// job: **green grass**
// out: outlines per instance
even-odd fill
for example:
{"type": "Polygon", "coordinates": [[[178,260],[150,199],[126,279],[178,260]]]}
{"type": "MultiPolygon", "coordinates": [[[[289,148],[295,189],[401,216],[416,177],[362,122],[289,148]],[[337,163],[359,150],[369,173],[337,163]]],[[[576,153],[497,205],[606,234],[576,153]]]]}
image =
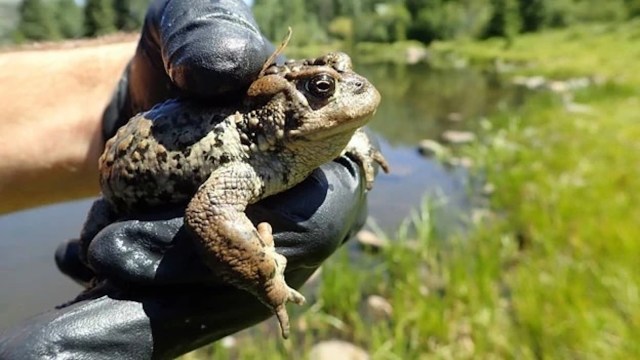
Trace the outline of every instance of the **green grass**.
{"type": "Polygon", "coordinates": [[[436,238],[429,208],[425,208],[417,217],[414,233],[409,225],[389,237],[393,239],[380,253],[362,255],[356,267],[345,248],[324,266],[320,286],[304,293],[313,301],[305,311],[295,310],[293,340],[280,341],[273,322],[247,331],[252,336],[239,336],[240,345],[230,350],[216,343],[205,358],[302,358],[317,341],[334,338],[348,340],[366,349],[374,359],[544,358],[595,359],[640,359],[640,137],[640,23],[617,25],[599,25],[518,37],[509,49],[500,41],[442,43],[434,45],[434,51],[482,64],[492,64],[498,59],[519,64],[513,74],[539,74],[554,78],[599,75],[605,83],[578,91],[574,100],[591,108],[589,113],[569,113],[556,95],[541,92],[518,111],[496,114],[482,123],[479,142],[460,150],[475,160],[476,170],[498,189],[490,200],[493,214],[462,238],[444,239],[436,238]],[[394,310],[391,319],[376,320],[365,311],[365,298],[372,293],[388,298],[394,310]]]}

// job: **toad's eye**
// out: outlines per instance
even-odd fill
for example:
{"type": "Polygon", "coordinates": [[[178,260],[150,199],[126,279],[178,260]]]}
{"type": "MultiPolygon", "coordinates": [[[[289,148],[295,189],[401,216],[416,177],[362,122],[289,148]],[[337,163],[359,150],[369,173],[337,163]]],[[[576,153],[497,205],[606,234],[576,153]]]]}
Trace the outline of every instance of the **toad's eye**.
{"type": "Polygon", "coordinates": [[[315,96],[322,98],[327,98],[333,95],[335,91],[335,82],[334,78],[327,74],[319,74],[310,79],[306,84],[306,88],[309,92],[315,96]]]}

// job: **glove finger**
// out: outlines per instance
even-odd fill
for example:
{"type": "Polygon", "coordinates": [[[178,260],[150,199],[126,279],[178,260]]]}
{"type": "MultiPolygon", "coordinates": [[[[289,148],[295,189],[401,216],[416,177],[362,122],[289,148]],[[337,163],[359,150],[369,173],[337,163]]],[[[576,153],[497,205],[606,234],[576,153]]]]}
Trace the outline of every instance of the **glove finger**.
{"type": "Polygon", "coordinates": [[[55,253],[55,261],[58,268],[62,273],[68,276],[83,287],[87,287],[89,282],[95,275],[95,273],[83,263],[80,260],[80,255],[81,247],[78,239],[71,239],[59,245],[55,253]]]}

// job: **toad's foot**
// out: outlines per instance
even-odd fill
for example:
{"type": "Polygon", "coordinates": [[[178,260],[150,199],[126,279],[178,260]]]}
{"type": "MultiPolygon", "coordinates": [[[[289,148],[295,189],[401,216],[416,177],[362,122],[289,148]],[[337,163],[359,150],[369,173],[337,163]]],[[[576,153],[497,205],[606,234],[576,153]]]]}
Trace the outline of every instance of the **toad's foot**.
{"type": "Polygon", "coordinates": [[[372,190],[376,172],[375,164],[378,164],[382,168],[385,173],[389,173],[390,169],[388,163],[380,151],[373,145],[371,140],[367,134],[362,130],[357,130],[354,135],[343,152],[361,165],[364,171],[365,182],[367,190],[372,190]]]}
{"type": "Polygon", "coordinates": [[[268,253],[275,260],[275,269],[274,276],[265,282],[264,287],[264,295],[259,297],[262,302],[272,309],[276,316],[279,322],[283,338],[288,338],[290,331],[290,326],[288,314],[285,306],[287,302],[292,302],[300,305],[304,304],[305,300],[304,296],[294,289],[289,287],[285,282],[284,273],[287,261],[284,256],[275,252],[271,226],[267,223],[260,223],[257,227],[258,233],[267,247],[268,253]]]}

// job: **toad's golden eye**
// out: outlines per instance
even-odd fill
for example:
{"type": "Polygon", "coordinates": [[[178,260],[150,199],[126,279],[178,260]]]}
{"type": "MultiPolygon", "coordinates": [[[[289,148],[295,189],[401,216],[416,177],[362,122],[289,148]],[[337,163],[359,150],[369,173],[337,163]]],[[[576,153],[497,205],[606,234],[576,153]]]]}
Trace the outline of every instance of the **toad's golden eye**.
{"type": "Polygon", "coordinates": [[[322,98],[327,98],[333,95],[335,91],[335,82],[334,78],[327,74],[319,74],[310,79],[306,84],[306,88],[309,92],[315,96],[322,98]]]}

